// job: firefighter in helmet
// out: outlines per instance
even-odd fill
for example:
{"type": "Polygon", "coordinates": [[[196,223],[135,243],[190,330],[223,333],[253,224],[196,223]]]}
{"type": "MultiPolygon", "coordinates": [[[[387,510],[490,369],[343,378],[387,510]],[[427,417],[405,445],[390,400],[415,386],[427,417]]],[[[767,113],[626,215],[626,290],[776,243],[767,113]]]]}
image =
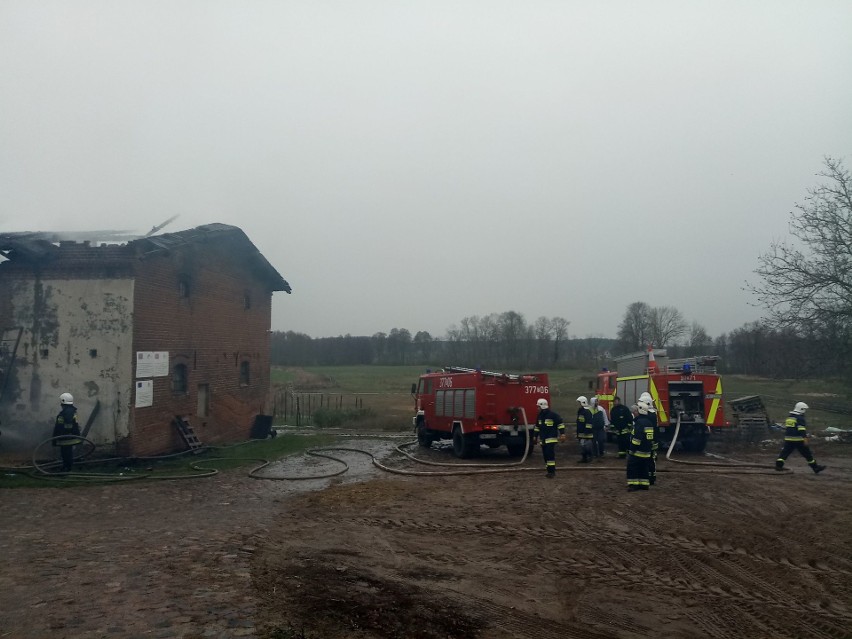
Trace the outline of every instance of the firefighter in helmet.
{"type": "Polygon", "coordinates": [[[613,400],[613,405],[611,411],[611,420],[617,440],[618,450],[618,457],[622,459],[627,458],[627,452],[634,419],[630,409],[622,403],[620,396],[615,396],[613,400]]]}
{"type": "Polygon", "coordinates": [[[53,431],[53,445],[60,448],[62,463],[62,471],[67,472],[71,471],[74,459],[74,446],[83,441],[79,438],[81,434],[76,414],[78,409],[74,406],[74,397],[69,393],[65,392],[60,395],[60,403],[61,409],[56,418],[53,431]]]}
{"type": "Polygon", "coordinates": [[[558,441],[565,441],[565,426],[561,417],[549,408],[547,399],[541,398],[536,401],[539,410],[534,430],[533,446],[540,438],[542,443],[541,447],[546,469],[547,478],[555,477],[556,468],[555,453],[555,446],[558,441]]]}
{"type": "Polygon", "coordinates": [[[593,415],[589,408],[589,404],[588,399],[584,396],[579,396],[576,400],[578,404],[576,427],[577,438],[579,440],[581,452],[581,458],[577,463],[589,463],[593,457],[593,444],[594,436],[592,420],[593,420],[593,415]]]}
{"type": "Polygon", "coordinates": [[[630,440],[626,472],[627,478],[627,488],[629,492],[640,490],[649,490],[651,483],[649,473],[649,467],[652,456],[654,439],[654,423],[650,416],[650,405],[648,401],[640,398],[637,402],[638,414],[635,420],[632,435],[630,440]]]}
{"type": "Polygon", "coordinates": [[[654,485],[656,481],[656,462],[658,454],[659,444],[659,429],[656,408],[652,397],[650,393],[646,391],[641,394],[639,399],[644,401],[647,405],[648,409],[648,417],[653,423],[653,427],[654,437],[652,445],[652,453],[648,463],[648,472],[650,485],[654,485]]]}
{"type": "Polygon", "coordinates": [[[598,398],[595,396],[590,399],[590,405],[589,409],[592,414],[593,448],[593,452],[598,461],[602,461],[605,453],[606,431],[609,421],[605,409],[599,403],[598,398]]]}
{"type": "Polygon", "coordinates": [[[785,421],[785,430],[784,445],[776,461],[775,469],[781,471],[790,453],[796,450],[804,457],[815,474],[819,473],[827,467],[817,463],[808,445],[806,421],[804,415],[810,406],[803,402],[797,402],[785,421]]]}

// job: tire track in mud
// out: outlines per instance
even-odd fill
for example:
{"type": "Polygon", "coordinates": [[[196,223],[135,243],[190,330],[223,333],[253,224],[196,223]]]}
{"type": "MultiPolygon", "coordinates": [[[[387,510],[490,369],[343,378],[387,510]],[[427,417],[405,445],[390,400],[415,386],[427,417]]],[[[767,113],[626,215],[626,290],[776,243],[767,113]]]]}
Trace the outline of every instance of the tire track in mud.
{"type": "MultiPolygon", "coordinates": [[[[674,546],[682,550],[704,554],[738,556],[746,557],[754,561],[774,566],[803,571],[837,574],[848,576],[852,575],[852,555],[833,553],[826,549],[825,551],[832,561],[841,565],[829,565],[826,561],[815,559],[804,562],[796,561],[784,556],[777,558],[770,557],[761,553],[752,552],[740,546],[736,546],[726,541],[703,537],[690,537],[665,531],[655,532],[644,526],[644,522],[626,514],[623,519],[630,522],[631,528],[640,531],[636,536],[635,543],[648,546],[659,546],[667,548],[674,546]]],[[[790,533],[785,539],[789,539],[796,546],[807,547],[812,544],[811,538],[801,534],[790,533]]],[[[705,522],[707,527],[718,528],[720,522],[705,522]]]]}
{"type": "Polygon", "coordinates": [[[749,582],[751,587],[745,586],[736,579],[707,564],[690,562],[675,552],[670,557],[690,579],[697,580],[697,585],[711,597],[725,599],[729,606],[750,618],[755,619],[772,631],[772,637],[784,636],[792,630],[796,631],[791,637],[798,637],[805,633],[808,637],[828,639],[835,639],[848,636],[849,616],[844,622],[842,614],[824,612],[816,627],[810,620],[810,616],[813,612],[811,606],[797,602],[789,593],[772,585],[765,579],[757,578],[751,573],[739,567],[735,567],[735,572],[749,582]],[[804,617],[805,622],[803,627],[792,628],[778,621],[780,619],[789,619],[791,610],[797,612],[799,617],[804,617]],[[703,587],[702,582],[713,583],[711,587],[703,587]],[[829,616],[834,617],[834,621],[825,618],[829,616]],[[757,592],[754,588],[762,589],[757,592]]]}
{"type": "Polygon", "coordinates": [[[589,628],[577,628],[575,624],[568,625],[556,620],[545,618],[513,608],[496,603],[494,601],[477,596],[473,596],[469,593],[450,589],[448,592],[453,592],[471,602],[471,606],[475,608],[478,612],[482,612],[485,619],[490,620],[489,625],[520,638],[534,636],[538,639],[612,639],[612,633],[601,633],[589,628]]]}
{"type": "MultiPolygon", "coordinates": [[[[762,563],[784,568],[804,571],[848,575],[852,575],[852,568],[835,567],[819,560],[811,560],[803,564],[784,557],[774,558],[723,542],[712,539],[697,539],[671,533],[653,533],[649,530],[645,534],[639,533],[629,542],[644,546],[654,546],[669,549],[674,546],[682,550],[700,554],[721,555],[738,555],[762,563]]],[[[569,524],[567,529],[541,526],[520,528],[490,524],[484,526],[460,524],[446,524],[438,522],[426,522],[414,520],[354,518],[350,521],[369,526],[379,526],[439,533],[447,535],[460,534],[508,535],[534,539],[543,538],[566,539],[584,541],[588,539],[589,532],[572,529],[569,524]]],[[[605,531],[594,531],[595,538],[608,544],[625,543],[624,534],[605,531]]]]}
{"type": "Polygon", "coordinates": [[[740,639],[745,634],[736,628],[730,631],[726,628],[727,624],[725,619],[716,613],[705,610],[699,613],[685,612],[684,615],[706,634],[709,639],[740,639]]]}
{"type": "Polygon", "coordinates": [[[755,621],[767,631],[765,636],[781,639],[786,637],[790,639],[799,639],[804,636],[810,639],[850,639],[852,635],[846,626],[836,627],[822,620],[816,620],[809,618],[803,619],[801,623],[796,619],[792,620],[795,625],[787,624],[783,620],[790,620],[789,614],[782,613],[773,615],[759,605],[747,602],[736,606],[740,612],[755,621]]]}
{"type": "MultiPolygon", "coordinates": [[[[789,593],[773,586],[767,580],[755,575],[752,569],[714,557],[724,553],[713,550],[714,559],[722,562],[735,572],[733,577],[702,562],[690,561],[680,556],[678,550],[669,554],[668,558],[676,564],[678,576],[673,577],[666,571],[651,567],[628,569],[631,559],[629,552],[611,548],[607,551],[615,558],[596,559],[585,555],[578,558],[560,556],[551,560],[551,565],[569,574],[610,586],[622,586],[626,583],[632,586],[653,586],[674,593],[719,599],[737,608],[746,607],[745,614],[751,615],[753,610],[767,608],[775,609],[782,618],[791,609],[803,615],[815,614],[814,605],[788,601],[789,593]]],[[[410,520],[357,519],[358,523],[369,525],[394,526],[399,529],[423,529],[449,531],[454,533],[475,534],[514,533],[519,536],[554,538],[565,538],[557,530],[545,527],[515,529],[503,526],[488,526],[486,532],[476,525],[449,525],[433,522],[418,522],[410,520]]],[[[851,614],[821,606],[818,610],[824,628],[814,636],[829,639],[844,636],[842,628],[852,620],[851,614]]],[[[774,616],[763,614],[760,618],[763,626],[771,624],[774,616]]],[[[783,562],[769,562],[777,566],[790,567],[783,562]]],[[[472,563],[457,557],[453,560],[466,564],[472,563]]],[[[690,544],[688,550],[694,550],[694,544],[690,544]]]]}
{"type": "MultiPolygon", "coordinates": [[[[771,577],[763,578],[758,581],[752,567],[744,565],[739,557],[727,557],[719,561],[722,566],[734,572],[735,576],[741,578],[745,581],[751,581],[761,588],[769,592],[774,601],[781,601],[789,597],[790,593],[772,585],[771,577]]],[[[832,601],[824,602],[811,600],[807,603],[801,603],[799,606],[801,610],[810,612],[822,616],[826,615],[846,619],[848,624],[852,627],[852,611],[846,605],[832,601]]],[[[831,593],[833,598],[837,596],[838,592],[848,593],[848,588],[835,586],[830,584],[822,584],[826,593],[831,593]]]]}
{"type": "MultiPolygon", "coordinates": [[[[650,566],[638,570],[627,568],[633,562],[630,554],[614,545],[606,550],[612,558],[593,558],[587,555],[577,558],[563,556],[551,559],[551,564],[557,571],[613,587],[628,585],[643,587],[652,586],[671,593],[704,599],[711,597],[753,619],[774,636],[783,636],[792,630],[775,620],[787,618],[792,611],[805,618],[816,617],[818,622],[811,621],[799,630],[819,639],[835,639],[852,636],[846,629],[852,621],[852,616],[846,608],[812,602],[800,603],[745,564],[745,560],[756,561],[778,568],[805,570],[815,574],[847,574],[823,564],[802,566],[785,559],[774,559],[713,540],[696,540],[673,534],[666,534],[663,539],[650,542],[641,533],[628,542],[668,550],[667,555],[677,567],[678,576],[671,576],[671,571],[650,566]],[[709,558],[722,564],[723,570],[682,556],[682,552],[709,558]]],[[[361,517],[347,520],[355,524],[389,530],[412,530],[450,538],[455,535],[476,535],[490,537],[497,535],[546,540],[588,540],[587,525],[581,533],[567,524],[566,529],[548,526],[514,527],[497,524],[448,524],[430,521],[361,517]]],[[[721,638],[737,630],[718,623],[702,623],[701,627],[721,638]]],[[[445,565],[447,555],[434,553],[426,555],[439,565],[445,565]]],[[[533,573],[519,557],[516,566],[525,576],[533,573]]],[[[453,556],[453,561],[467,565],[476,562],[453,556]]],[[[603,535],[598,530],[596,539],[610,539],[616,535],[603,535]]],[[[626,542],[619,533],[617,540],[622,547],[626,542]]],[[[517,616],[519,611],[512,609],[510,615],[517,616]]],[[[341,519],[328,519],[339,525],[341,519]]],[[[422,557],[422,552],[407,551],[422,557]]],[[[500,606],[487,599],[490,606],[500,606]]],[[[504,596],[510,593],[494,591],[504,596]]]]}

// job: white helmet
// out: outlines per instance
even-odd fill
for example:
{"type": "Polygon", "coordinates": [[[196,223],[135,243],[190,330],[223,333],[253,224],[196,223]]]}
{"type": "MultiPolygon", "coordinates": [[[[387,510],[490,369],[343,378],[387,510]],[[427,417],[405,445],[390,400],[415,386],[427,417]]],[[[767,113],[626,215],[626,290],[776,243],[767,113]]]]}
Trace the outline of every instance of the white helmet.
{"type": "Polygon", "coordinates": [[[71,394],[66,392],[60,395],[60,405],[73,405],[74,399],[71,394]]]}
{"type": "Polygon", "coordinates": [[[642,401],[646,402],[648,412],[656,412],[654,401],[650,393],[645,390],[640,396],[638,401],[642,401]]]}
{"type": "Polygon", "coordinates": [[[597,406],[598,404],[598,400],[597,396],[593,396],[590,400],[590,404],[593,406],[597,406]]]}
{"type": "Polygon", "coordinates": [[[536,403],[539,409],[541,410],[545,410],[549,408],[549,404],[547,400],[543,398],[539,398],[536,403]]]}
{"type": "Polygon", "coordinates": [[[576,401],[580,403],[581,406],[585,408],[588,407],[588,399],[584,396],[579,396],[576,401]]]}
{"type": "Polygon", "coordinates": [[[650,409],[650,402],[643,398],[640,398],[637,403],[638,411],[639,413],[644,415],[649,413],[650,409]]]}
{"type": "Polygon", "coordinates": [[[806,410],[808,410],[809,406],[806,403],[802,402],[797,402],[792,412],[798,413],[800,414],[804,414],[806,410]]]}

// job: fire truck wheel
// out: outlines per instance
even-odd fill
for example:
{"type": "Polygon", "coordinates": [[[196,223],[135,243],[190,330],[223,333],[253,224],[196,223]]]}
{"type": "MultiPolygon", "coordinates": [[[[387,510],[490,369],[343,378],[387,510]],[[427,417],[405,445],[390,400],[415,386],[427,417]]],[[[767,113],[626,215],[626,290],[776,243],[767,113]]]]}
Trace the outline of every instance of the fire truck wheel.
{"type": "Polygon", "coordinates": [[[507,444],[507,449],[510,457],[522,457],[525,451],[525,442],[517,444],[513,443],[507,444]]]}
{"type": "MultiPolygon", "coordinates": [[[[459,458],[468,458],[474,455],[476,447],[474,439],[463,434],[460,428],[456,428],[453,432],[452,441],[454,455],[459,458]]],[[[476,438],[476,442],[478,442],[478,438],[476,438]]]]}
{"type": "Polygon", "coordinates": [[[707,442],[707,437],[705,433],[695,434],[683,440],[682,444],[684,452],[699,453],[704,452],[707,442]]]}
{"type": "Polygon", "coordinates": [[[422,447],[426,448],[430,448],[433,441],[433,437],[429,433],[427,428],[423,424],[419,424],[417,430],[417,438],[418,444],[422,447]]]}

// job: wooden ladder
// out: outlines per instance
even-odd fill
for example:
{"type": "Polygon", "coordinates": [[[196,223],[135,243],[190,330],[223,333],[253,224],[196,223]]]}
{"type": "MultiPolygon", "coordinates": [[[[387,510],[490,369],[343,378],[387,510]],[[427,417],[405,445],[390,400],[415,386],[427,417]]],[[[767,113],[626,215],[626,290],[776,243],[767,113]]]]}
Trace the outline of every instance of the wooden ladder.
{"type": "Polygon", "coordinates": [[[201,453],[204,447],[196,435],[187,417],[183,416],[175,416],[174,422],[182,438],[185,442],[190,450],[195,454],[201,453]]]}

